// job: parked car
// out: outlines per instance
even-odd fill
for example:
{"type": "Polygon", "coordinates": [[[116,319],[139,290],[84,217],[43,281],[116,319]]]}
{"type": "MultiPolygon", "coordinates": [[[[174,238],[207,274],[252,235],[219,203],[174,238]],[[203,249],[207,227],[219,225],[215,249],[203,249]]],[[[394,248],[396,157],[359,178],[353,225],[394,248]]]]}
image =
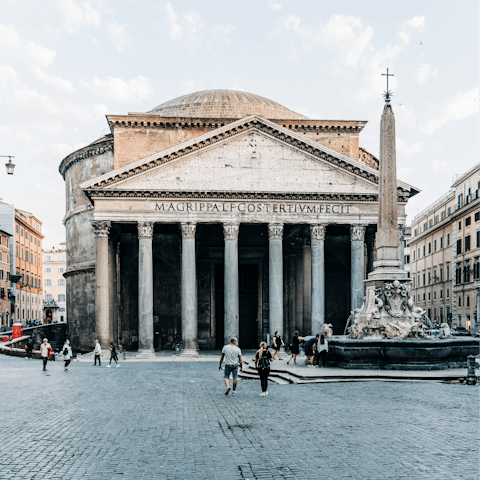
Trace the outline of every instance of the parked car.
{"type": "Polygon", "coordinates": [[[42,324],[41,320],[40,320],[36,319],[38,320],[33,320],[29,321],[29,326],[38,326],[42,324]]]}
{"type": "Polygon", "coordinates": [[[452,335],[457,336],[471,336],[471,332],[464,327],[460,326],[457,327],[454,327],[456,328],[452,330],[452,335]]]}

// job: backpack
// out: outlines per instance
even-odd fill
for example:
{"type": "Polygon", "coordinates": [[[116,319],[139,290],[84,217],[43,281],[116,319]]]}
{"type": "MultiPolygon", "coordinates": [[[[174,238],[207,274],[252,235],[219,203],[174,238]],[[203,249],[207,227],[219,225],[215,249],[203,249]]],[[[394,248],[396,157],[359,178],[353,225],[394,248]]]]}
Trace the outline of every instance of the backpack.
{"type": "Polygon", "coordinates": [[[68,355],[68,350],[66,347],[63,352],[63,355],[66,355],[64,356],[68,355]]]}
{"type": "Polygon", "coordinates": [[[268,359],[266,354],[262,354],[257,363],[258,369],[258,370],[263,371],[269,370],[270,368],[270,363],[268,359]]]}

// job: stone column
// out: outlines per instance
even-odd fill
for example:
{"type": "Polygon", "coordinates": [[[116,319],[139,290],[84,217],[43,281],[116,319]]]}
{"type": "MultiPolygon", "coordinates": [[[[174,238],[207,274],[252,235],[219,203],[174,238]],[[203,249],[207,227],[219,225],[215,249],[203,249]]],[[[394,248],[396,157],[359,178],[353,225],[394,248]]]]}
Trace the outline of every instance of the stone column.
{"type": "Polygon", "coordinates": [[[310,232],[307,231],[303,239],[303,327],[306,332],[313,334],[312,330],[311,317],[312,272],[312,258],[310,240],[310,232]]]}
{"type": "Polygon", "coordinates": [[[403,270],[404,268],[404,243],[405,225],[401,224],[398,225],[399,231],[399,242],[398,253],[400,265],[400,269],[403,270]]]}
{"type": "Polygon", "coordinates": [[[189,355],[198,356],[198,351],[197,334],[198,330],[197,317],[197,305],[196,272],[195,239],[196,223],[181,223],[182,241],[181,266],[181,297],[182,305],[181,309],[182,315],[182,342],[183,344],[182,355],[189,355]]]}
{"type": "Polygon", "coordinates": [[[110,321],[110,312],[109,303],[110,299],[109,290],[109,264],[108,241],[109,233],[111,226],[111,222],[107,221],[92,221],[92,226],[96,239],[96,257],[95,272],[96,284],[95,301],[96,335],[102,348],[106,350],[109,348],[113,336],[112,325],[110,321]]]}
{"type": "Polygon", "coordinates": [[[154,343],[153,320],[153,254],[152,250],[153,230],[153,222],[138,222],[139,258],[138,285],[138,320],[139,324],[138,333],[138,343],[139,347],[137,356],[155,356],[154,343]]]}
{"type": "Polygon", "coordinates": [[[295,246],[295,329],[300,331],[300,336],[307,334],[303,330],[303,242],[301,238],[296,238],[294,242],[295,246]]]}
{"type": "Polygon", "coordinates": [[[296,330],[295,317],[296,312],[295,307],[296,294],[295,279],[296,274],[295,269],[296,262],[295,251],[293,246],[290,242],[287,246],[286,259],[287,265],[286,272],[288,288],[287,309],[287,316],[288,320],[287,325],[287,331],[285,334],[287,341],[290,341],[293,336],[293,332],[296,330]]]}
{"type": "Polygon", "coordinates": [[[232,337],[239,338],[239,277],[238,254],[238,245],[239,223],[229,223],[223,225],[225,246],[224,259],[224,345],[229,344],[232,337]]]}
{"type": "Polygon", "coordinates": [[[283,254],[282,250],[283,224],[277,223],[268,224],[269,246],[269,332],[272,339],[275,331],[279,331],[283,339],[283,254]]]}
{"type": "Polygon", "coordinates": [[[350,225],[351,239],[351,311],[362,306],[365,288],[364,286],[365,258],[364,245],[366,225],[350,225]]]}
{"type": "Polygon", "coordinates": [[[109,272],[109,321],[111,324],[112,337],[111,341],[118,343],[118,328],[116,323],[117,317],[116,300],[117,302],[117,264],[116,259],[117,241],[109,238],[108,247],[108,252],[109,258],[108,262],[109,272]]]}
{"type": "Polygon", "coordinates": [[[325,224],[310,225],[311,237],[311,247],[312,295],[311,299],[312,319],[311,335],[315,335],[321,332],[322,325],[325,321],[325,256],[324,251],[326,228],[325,224]]]}

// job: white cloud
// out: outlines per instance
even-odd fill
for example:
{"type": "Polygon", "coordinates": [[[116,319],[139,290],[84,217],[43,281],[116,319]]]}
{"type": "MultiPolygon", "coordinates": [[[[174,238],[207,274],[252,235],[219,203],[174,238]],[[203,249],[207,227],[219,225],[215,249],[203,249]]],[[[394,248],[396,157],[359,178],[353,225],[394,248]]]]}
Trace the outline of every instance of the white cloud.
{"type": "Polygon", "coordinates": [[[463,119],[471,115],[476,115],[479,111],[479,90],[478,86],[466,92],[458,94],[448,99],[442,104],[435,105],[431,104],[428,105],[428,114],[426,124],[421,128],[426,135],[431,135],[443,126],[455,121],[463,119]]]}
{"type": "Polygon", "coordinates": [[[410,43],[411,37],[414,31],[424,31],[426,24],[425,17],[421,16],[417,16],[405,22],[401,25],[400,30],[397,34],[401,39],[405,45],[410,43]]]}
{"type": "Polygon", "coordinates": [[[449,163],[448,161],[432,160],[430,163],[431,168],[433,172],[448,171],[449,163]]]}
{"type": "Polygon", "coordinates": [[[280,10],[282,9],[282,5],[275,0],[268,0],[267,7],[268,7],[274,10],[280,10]]]}
{"type": "Polygon", "coordinates": [[[213,27],[211,31],[212,35],[223,40],[226,44],[231,45],[234,41],[233,35],[238,29],[234,25],[228,24],[230,25],[217,25],[213,27]]]}
{"type": "Polygon", "coordinates": [[[201,40],[202,36],[201,33],[204,27],[204,23],[200,15],[195,12],[190,12],[183,14],[181,20],[175,12],[171,3],[167,2],[165,5],[165,10],[168,30],[167,35],[172,41],[178,41],[183,40],[190,49],[195,49],[197,43],[201,40]]]}
{"type": "Polygon", "coordinates": [[[97,5],[95,8],[90,2],[82,2],[78,3],[73,0],[58,0],[58,6],[63,20],[62,27],[68,34],[73,34],[78,32],[84,27],[99,27],[101,23],[101,15],[100,8],[97,8],[103,3],[100,1],[96,1],[97,5]]]}
{"type": "Polygon", "coordinates": [[[5,87],[9,84],[15,82],[18,76],[15,70],[12,66],[8,65],[0,65],[0,88],[4,88],[5,87]]]}
{"type": "Polygon", "coordinates": [[[58,76],[50,75],[46,73],[38,67],[35,67],[32,69],[36,78],[46,84],[56,89],[60,89],[68,93],[73,93],[76,91],[71,82],[58,76]]]}
{"type": "Polygon", "coordinates": [[[0,25],[0,54],[9,55],[19,61],[23,61],[30,65],[36,65],[42,67],[50,66],[54,61],[56,54],[55,50],[50,49],[37,44],[30,40],[21,38],[16,28],[12,25],[0,25]]]}
{"type": "Polygon", "coordinates": [[[409,178],[411,175],[415,173],[415,169],[407,167],[401,167],[403,168],[399,168],[397,173],[398,178],[403,179],[409,178]]]}
{"type": "Polygon", "coordinates": [[[124,53],[130,49],[133,43],[133,37],[127,33],[124,26],[113,22],[107,25],[107,31],[110,39],[116,48],[119,53],[124,53]]]}
{"type": "Polygon", "coordinates": [[[152,84],[148,78],[140,75],[128,81],[124,81],[123,79],[110,76],[103,80],[97,77],[95,77],[91,83],[87,82],[81,82],[96,95],[102,98],[111,100],[115,102],[124,103],[133,103],[139,100],[149,98],[153,91],[152,84]]]}
{"type": "Polygon", "coordinates": [[[323,118],[320,114],[313,112],[306,108],[302,107],[295,110],[296,112],[301,114],[305,116],[310,119],[321,119],[323,118]]]}
{"type": "Polygon", "coordinates": [[[407,144],[407,143],[404,139],[397,136],[396,141],[397,152],[402,153],[408,156],[412,156],[416,155],[422,151],[423,149],[423,143],[419,142],[415,142],[411,144],[407,144]]]}
{"type": "Polygon", "coordinates": [[[416,77],[417,81],[421,84],[425,83],[427,81],[429,77],[437,75],[438,71],[439,70],[433,69],[432,65],[427,63],[423,63],[419,68],[416,73],[416,77]]]}
{"type": "Polygon", "coordinates": [[[396,122],[396,132],[401,131],[405,129],[415,129],[417,124],[417,120],[416,115],[414,108],[404,105],[395,105],[393,106],[396,122]]]}

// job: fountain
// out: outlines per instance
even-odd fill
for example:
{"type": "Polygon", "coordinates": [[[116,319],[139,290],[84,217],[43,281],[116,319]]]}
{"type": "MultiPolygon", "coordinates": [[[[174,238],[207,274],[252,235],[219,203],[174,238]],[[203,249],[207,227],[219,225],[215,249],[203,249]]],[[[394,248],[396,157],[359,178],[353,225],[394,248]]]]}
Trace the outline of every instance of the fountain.
{"type": "Polygon", "coordinates": [[[448,325],[444,325],[438,338],[430,334],[432,324],[421,307],[416,306],[411,291],[411,281],[406,272],[401,269],[398,257],[399,231],[398,227],[395,131],[395,120],[390,100],[391,94],[387,87],[385,94],[385,104],[381,119],[378,203],[379,207],[376,240],[376,259],[373,270],[365,282],[365,295],[363,305],[351,312],[344,335],[331,337],[329,344],[337,365],[344,368],[371,368],[421,370],[443,369],[451,367],[466,366],[467,356],[479,352],[480,339],[471,338],[457,338],[450,336],[448,325]]]}

